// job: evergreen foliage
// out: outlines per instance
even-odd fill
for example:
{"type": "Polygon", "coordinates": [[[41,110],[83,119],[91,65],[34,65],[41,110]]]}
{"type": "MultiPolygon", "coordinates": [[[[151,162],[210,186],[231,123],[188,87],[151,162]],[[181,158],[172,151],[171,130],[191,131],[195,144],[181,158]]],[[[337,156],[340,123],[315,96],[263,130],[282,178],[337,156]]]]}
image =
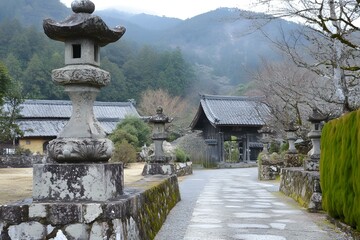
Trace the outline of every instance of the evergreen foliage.
{"type": "Polygon", "coordinates": [[[2,106],[4,99],[4,98],[10,86],[11,80],[7,70],[3,63],[0,62],[0,103],[2,106]]]}
{"type": "Polygon", "coordinates": [[[136,161],[136,150],[134,146],[129,143],[125,140],[118,142],[115,145],[113,156],[111,158],[111,162],[122,162],[125,166],[127,163],[131,163],[136,161]]]}
{"type": "Polygon", "coordinates": [[[125,141],[132,145],[137,151],[140,151],[141,147],[145,144],[149,144],[150,140],[150,135],[151,131],[149,126],[141,119],[133,116],[128,116],[120,123],[119,123],[113,133],[109,135],[109,137],[114,143],[116,147],[116,144],[125,141]]]}
{"type": "Polygon", "coordinates": [[[0,64],[0,118],[0,142],[9,142],[13,141],[16,137],[24,135],[16,123],[16,119],[20,116],[20,105],[23,101],[22,92],[22,86],[20,82],[11,79],[7,72],[6,68],[1,62],[0,64]]]}
{"type": "MultiPolygon", "coordinates": [[[[111,44],[102,50],[102,63],[101,67],[110,72],[112,80],[109,86],[103,89],[97,99],[99,101],[125,101],[128,99],[134,99],[139,100],[141,92],[150,89],[156,89],[161,88],[166,90],[172,95],[184,96],[186,91],[194,80],[194,74],[192,68],[184,59],[179,49],[160,52],[149,46],[139,47],[130,42],[120,41],[119,43],[111,44]]],[[[8,68],[10,76],[14,79],[22,83],[25,98],[46,99],[68,99],[61,86],[54,85],[51,79],[51,70],[64,67],[64,47],[62,43],[50,40],[42,33],[31,27],[23,27],[17,20],[0,22],[0,58],[4,60],[4,64],[8,68]]]]}
{"type": "Polygon", "coordinates": [[[321,180],[323,208],[333,217],[341,220],[360,231],[360,141],[360,111],[356,111],[348,114],[338,119],[331,121],[325,125],[322,131],[321,148],[320,174],[321,180]]]}

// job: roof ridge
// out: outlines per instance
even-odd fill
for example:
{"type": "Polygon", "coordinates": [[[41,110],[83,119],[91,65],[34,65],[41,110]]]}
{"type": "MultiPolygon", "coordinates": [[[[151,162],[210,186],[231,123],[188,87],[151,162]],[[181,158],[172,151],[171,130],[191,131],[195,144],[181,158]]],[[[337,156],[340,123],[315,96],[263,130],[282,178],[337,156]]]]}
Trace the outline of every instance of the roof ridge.
{"type": "Polygon", "coordinates": [[[215,95],[201,94],[200,96],[202,100],[210,99],[227,100],[240,100],[249,101],[260,100],[264,99],[264,96],[233,96],[219,95],[215,95]]]}
{"type": "Polygon", "coordinates": [[[51,100],[35,99],[26,99],[22,104],[39,104],[56,105],[54,104],[61,105],[66,105],[71,104],[71,101],[69,100],[51,100]]]}
{"type": "MultiPolygon", "coordinates": [[[[51,105],[71,105],[71,101],[69,100],[52,100],[34,99],[27,99],[21,104],[32,105],[40,104],[51,105]]],[[[94,106],[123,106],[132,105],[132,103],[130,102],[111,102],[95,101],[94,104],[94,106]]]]}

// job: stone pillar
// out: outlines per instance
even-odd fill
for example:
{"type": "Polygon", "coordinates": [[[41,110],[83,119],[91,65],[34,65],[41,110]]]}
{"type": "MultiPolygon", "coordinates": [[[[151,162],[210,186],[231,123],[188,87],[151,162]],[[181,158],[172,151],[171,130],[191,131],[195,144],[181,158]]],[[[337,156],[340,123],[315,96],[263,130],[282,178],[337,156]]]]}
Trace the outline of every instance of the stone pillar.
{"type": "Polygon", "coordinates": [[[278,175],[279,175],[280,169],[283,165],[282,166],[283,161],[278,157],[274,155],[270,157],[270,155],[268,151],[268,144],[269,144],[271,140],[271,136],[274,132],[270,127],[266,126],[265,126],[257,132],[262,134],[261,140],[260,140],[263,144],[263,150],[261,154],[259,155],[258,164],[258,179],[261,180],[275,180],[278,175]]]}
{"type": "Polygon", "coordinates": [[[289,144],[289,148],[287,152],[284,156],[284,166],[287,167],[298,167],[302,166],[302,163],[297,152],[297,150],[295,147],[295,142],[297,138],[295,133],[298,129],[299,128],[295,127],[293,122],[290,122],[288,127],[285,131],[287,135],[287,139],[289,144]]]}
{"type": "Polygon", "coordinates": [[[288,127],[285,131],[287,135],[287,139],[289,144],[289,148],[287,152],[290,153],[297,153],[297,151],[295,147],[296,136],[295,132],[299,129],[295,127],[293,122],[291,122],[288,127]]]}
{"type": "Polygon", "coordinates": [[[72,114],[70,120],[56,139],[51,141],[48,146],[48,158],[52,163],[34,165],[33,198],[34,202],[65,202],[104,201],[118,199],[123,192],[123,164],[111,164],[107,163],[112,154],[113,144],[106,136],[105,132],[94,115],[93,104],[100,89],[110,83],[110,74],[100,68],[100,48],[120,39],[125,32],[125,28],[121,27],[111,29],[97,16],[92,15],[96,6],[89,0],[76,0],[71,3],[73,14],[60,23],[50,19],[43,20],[44,33],[51,39],[65,43],[65,67],[52,71],[52,80],[57,84],[63,86],[72,103],[72,114]]]}
{"type": "Polygon", "coordinates": [[[273,132],[274,131],[267,126],[263,126],[265,127],[261,128],[258,132],[262,134],[261,140],[260,140],[263,144],[263,153],[268,154],[268,144],[270,143],[271,139],[270,135],[273,133],[273,132]]]}
{"type": "Polygon", "coordinates": [[[145,165],[143,171],[143,175],[154,175],[158,174],[165,175],[170,175],[175,174],[175,169],[174,164],[169,163],[172,157],[165,155],[163,148],[163,143],[167,138],[167,134],[165,130],[165,124],[173,121],[169,117],[163,114],[163,109],[159,106],[156,111],[157,114],[149,118],[148,120],[153,126],[152,140],[154,141],[155,149],[154,156],[150,157],[150,159],[145,165]]]}
{"type": "Polygon", "coordinates": [[[305,159],[304,164],[304,170],[307,171],[319,171],[320,153],[320,145],[321,131],[322,125],[321,127],[321,122],[327,120],[327,116],[322,115],[317,109],[314,109],[312,115],[310,116],[309,117],[308,121],[311,122],[311,131],[307,134],[310,139],[312,143],[312,148],[308,153],[308,157],[305,159]]]}
{"type": "Polygon", "coordinates": [[[223,132],[219,132],[218,135],[218,148],[219,146],[218,152],[219,156],[218,154],[219,159],[218,162],[220,163],[225,162],[225,157],[224,142],[225,142],[224,138],[224,134],[223,132]]]}

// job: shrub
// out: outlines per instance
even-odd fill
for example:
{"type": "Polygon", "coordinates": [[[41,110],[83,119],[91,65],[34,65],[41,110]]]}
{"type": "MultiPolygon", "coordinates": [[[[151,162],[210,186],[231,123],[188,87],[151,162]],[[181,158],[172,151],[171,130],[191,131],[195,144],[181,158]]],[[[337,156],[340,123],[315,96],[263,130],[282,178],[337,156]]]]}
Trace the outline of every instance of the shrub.
{"type": "Polygon", "coordinates": [[[23,155],[28,156],[32,155],[32,154],[31,150],[23,148],[24,147],[18,146],[20,147],[16,147],[15,151],[15,155],[23,155]]]}
{"type": "Polygon", "coordinates": [[[323,207],[333,218],[337,218],[360,231],[360,141],[360,111],[356,111],[348,114],[338,119],[331,121],[325,125],[322,132],[321,147],[320,174],[323,202],[323,207]]]}
{"type": "Polygon", "coordinates": [[[176,148],[175,151],[176,162],[185,162],[189,160],[188,156],[187,155],[184,150],[180,148],[176,148]]]}
{"type": "Polygon", "coordinates": [[[149,145],[150,141],[150,136],[151,130],[149,126],[141,119],[136,117],[131,116],[127,116],[122,122],[118,124],[115,130],[111,133],[109,137],[114,143],[115,144],[123,142],[124,140],[128,142],[130,144],[138,151],[140,151],[142,146],[145,144],[149,145]]]}
{"type": "Polygon", "coordinates": [[[280,152],[287,152],[289,148],[289,142],[285,142],[287,143],[282,144],[280,148],[280,152]]]}
{"type": "Polygon", "coordinates": [[[136,151],[135,147],[130,144],[125,140],[123,140],[123,141],[119,143],[119,142],[115,144],[115,146],[112,158],[111,157],[111,162],[122,162],[125,167],[127,163],[131,163],[136,161],[136,151]]]}
{"type": "Polygon", "coordinates": [[[269,153],[271,153],[275,152],[279,153],[280,149],[280,145],[279,142],[274,141],[270,143],[269,153]]]}

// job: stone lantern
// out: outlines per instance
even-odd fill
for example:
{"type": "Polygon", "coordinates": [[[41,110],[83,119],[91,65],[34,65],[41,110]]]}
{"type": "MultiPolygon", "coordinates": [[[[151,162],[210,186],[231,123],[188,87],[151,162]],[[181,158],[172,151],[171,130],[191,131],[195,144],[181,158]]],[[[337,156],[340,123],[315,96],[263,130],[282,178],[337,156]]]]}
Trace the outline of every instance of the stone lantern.
{"type": "Polygon", "coordinates": [[[307,134],[310,139],[312,143],[312,148],[308,153],[308,158],[305,160],[304,165],[304,169],[307,171],[319,171],[320,149],[320,144],[321,132],[322,128],[321,123],[322,122],[327,120],[327,116],[324,115],[320,113],[317,109],[313,109],[313,113],[309,116],[308,120],[311,124],[311,131],[307,134]]]}
{"type": "Polygon", "coordinates": [[[73,108],[71,117],[68,123],[63,130],[58,136],[56,140],[50,141],[48,149],[49,157],[58,162],[103,162],[109,160],[112,154],[112,142],[105,138],[106,134],[93,114],[93,104],[100,89],[110,83],[110,74],[99,68],[100,64],[100,48],[118,40],[125,32],[125,28],[121,27],[117,27],[110,30],[100,17],[92,15],[95,9],[95,5],[90,0],[77,0],[72,2],[71,6],[74,13],[64,21],[60,22],[56,22],[50,19],[44,20],[43,27],[46,35],[50,38],[65,43],[65,67],[58,69],[52,70],[52,79],[56,84],[64,86],[65,91],[69,95],[73,108]]]}
{"type": "Polygon", "coordinates": [[[270,127],[266,126],[265,126],[258,131],[262,136],[260,140],[263,144],[263,153],[268,153],[268,144],[270,143],[271,139],[271,135],[273,132],[273,131],[270,127]]]}
{"type": "Polygon", "coordinates": [[[175,173],[173,164],[170,164],[171,157],[165,155],[163,148],[163,143],[167,138],[168,136],[165,129],[165,124],[173,121],[167,116],[163,113],[163,108],[159,106],[156,111],[156,115],[150,117],[148,120],[153,126],[152,139],[154,142],[155,147],[153,156],[151,156],[149,161],[144,168],[143,175],[152,175],[156,174],[169,175],[175,173]]]}
{"type": "Polygon", "coordinates": [[[120,39],[125,32],[125,27],[117,27],[110,30],[100,17],[91,14],[95,11],[95,5],[89,0],[74,0],[71,5],[73,14],[60,23],[49,19],[44,20],[43,25],[45,34],[51,39],[65,43],[65,67],[52,71],[52,79],[55,83],[63,86],[72,103],[72,114],[70,120],[56,139],[51,141],[48,146],[48,163],[34,165],[33,201],[59,201],[63,202],[86,201],[106,201],[117,198],[122,195],[123,187],[123,167],[121,163],[115,164],[107,163],[112,154],[113,144],[106,136],[104,131],[95,117],[93,110],[93,104],[100,89],[110,83],[110,74],[100,68],[100,48],[120,39]]]}
{"type": "Polygon", "coordinates": [[[295,127],[293,122],[290,122],[287,129],[285,129],[285,131],[287,134],[287,139],[289,144],[289,148],[286,154],[285,154],[283,158],[284,160],[284,167],[300,167],[303,165],[302,161],[297,153],[297,149],[295,147],[295,142],[297,138],[295,133],[298,129],[299,128],[295,127]]]}
{"type": "Polygon", "coordinates": [[[295,132],[299,129],[296,127],[295,127],[293,122],[290,122],[288,128],[284,130],[286,132],[287,136],[287,138],[289,145],[288,153],[297,153],[297,151],[295,147],[296,136],[295,132]]]}

